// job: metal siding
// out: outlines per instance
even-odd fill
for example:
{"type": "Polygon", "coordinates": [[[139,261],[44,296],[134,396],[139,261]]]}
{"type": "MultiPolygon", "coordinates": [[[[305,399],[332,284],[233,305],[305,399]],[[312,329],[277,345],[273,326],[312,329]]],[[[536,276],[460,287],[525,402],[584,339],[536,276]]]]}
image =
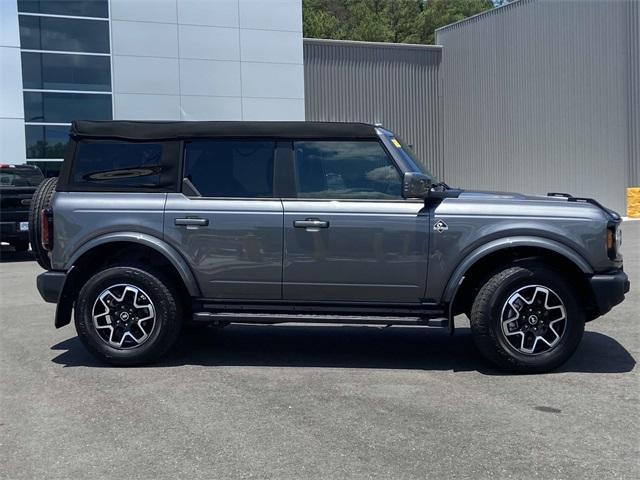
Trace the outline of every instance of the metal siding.
{"type": "Polygon", "coordinates": [[[439,89],[439,69],[441,58],[441,47],[408,45],[304,39],[305,96],[306,119],[320,121],[358,121],[382,124],[402,137],[407,143],[412,144],[417,155],[431,172],[440,178],[444,174],[439,89]]]}
{"type": "MultiPolygon", "coordinates": [[[[592,1],[570,2],[524,0],[439,30],[436,39],[444,48],[442,68],[444,79],[444,137],[445,179],[452,184],[483,189],[512,190],[538,194],[556,190],[592,197],[619,211],[625,210],[625,190],[632,170],[637,180],[638,112],[636,104],[633,127],[630,118],[629,85],[633,86],[629,71],[629,8],[634,9],[637,21],[637,3],[592,1]],[[631,167],[630,154],[635,147],[635,170],[631,167]]],[[[635,89],[637,95],[637,56],[636,52],[635,89]]]]}
{"type": "Polygon", "coordinates": [[[629,20],[628,24],[630,41],[629,58],[629,66],[630,70],[629,81],[629,147],[630,151],[629,174],[629,186],[640,186],[640,1],[629,1],[629,20]]]}

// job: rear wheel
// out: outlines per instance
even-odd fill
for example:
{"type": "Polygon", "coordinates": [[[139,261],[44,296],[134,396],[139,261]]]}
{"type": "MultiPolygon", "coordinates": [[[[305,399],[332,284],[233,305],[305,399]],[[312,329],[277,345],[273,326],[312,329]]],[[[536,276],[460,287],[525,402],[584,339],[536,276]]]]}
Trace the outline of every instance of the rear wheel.
{"type": "Polygon", "coordinates": [[[33,253],[38,264],[43,268],[48,270],[51,269],[51,263],[47,251],[42,247],[41,238],[41,231],[40,214],[42,210],[47,208],[51,205],[51,201],[55,192],[57,182],[57,178],[50,178],[43,181],[38,187],[31,200],[29,215],[29,240],[33,253]]]}
{"type": "Polygon", "coordinates": [[[552,370],[564,363],[575,351],[583,335],[585,318],[574,291],[558,271],[539,266],[519,266],[505,269],[494,274],[479,291],[473,303],[470,319],[475,344],[483,355],[502,368],[523,373],[534,373],[552,370]]]}
{"type": "Polygon", "coordinates": [[[169,350],[178,338],[182,324],[181,311],[178,294],[173,290],[170,283],[159,274],[139,267],[120,266],[106,269],[92,276],[78,294],[75,311],[75,323],[78,336],[87,349],[97,357],[113,365],[128,366],[149,364],[157,360],[169,350]]]}

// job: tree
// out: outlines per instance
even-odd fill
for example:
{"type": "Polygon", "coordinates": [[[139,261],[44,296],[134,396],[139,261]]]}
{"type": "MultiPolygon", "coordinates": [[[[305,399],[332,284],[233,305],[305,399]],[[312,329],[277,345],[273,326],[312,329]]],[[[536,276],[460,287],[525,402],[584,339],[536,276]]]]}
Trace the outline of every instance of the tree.
{"type": "Polygon", "coordinates": [[[306,37],[317,38],[340,39],[402,43],[433,43],[435,29],[489,9],[494,7],[491,0],[303,0],[303,30],[306,37]]]}

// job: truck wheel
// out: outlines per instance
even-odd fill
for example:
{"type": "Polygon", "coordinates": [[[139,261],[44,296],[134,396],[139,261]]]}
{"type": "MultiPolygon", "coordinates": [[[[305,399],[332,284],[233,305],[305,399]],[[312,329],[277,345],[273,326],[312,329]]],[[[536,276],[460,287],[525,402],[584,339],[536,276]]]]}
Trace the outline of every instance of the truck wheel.
{"type": "Polygon", "coordinates": [[[51,270],[51,263],[47,251],[42,247],[41,238],[40,212],[44,209],[49,207],[57,185],[57,178],[48,178],[40,184],[32,196],[29,213],[29,240],[35,258],[38,264],[43,268],[47,270],[51,270]]]}
{"type": "Polygon", "coordinates": [[[505,269],[493,275],[479,291],[473,303],[470,319],[471,328],[475,344],[483,355],[497,365],[507,370],[524,373],[538,373],[553,370],[565,362],[576,350],[584,331],[585,315],[578,302],[575,293],[559,272],[541,266],[518,266],[505,269]]]}
{"type": "Polygon", "coordinates": [[[86,348],[97,357],[113,365],[128,366],[149,364],[157,360],[173,346],[180,333],[182,322],[179,298],[169,282],[159,275],[146,270],[142,267],[124,266],[117,266],[100,271],[88,280],[79,293],[75,309],[75,323],[78,336],[86,348]]]}

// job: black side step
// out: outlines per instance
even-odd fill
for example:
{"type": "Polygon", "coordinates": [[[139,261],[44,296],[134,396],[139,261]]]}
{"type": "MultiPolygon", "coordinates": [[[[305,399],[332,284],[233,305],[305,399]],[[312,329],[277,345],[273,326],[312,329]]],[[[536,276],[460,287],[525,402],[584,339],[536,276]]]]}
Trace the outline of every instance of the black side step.
{"type": "Polygon", "coordinates": [[[449,326],[447,317],[403,316],[373,315],[348,315],[277,313],[218,312],[208,312],[195,312],[192,320],[196,323],[225,324],[230,323],[252,323],[264,324],[287,323],[310,323],[384,325],[407,325],[445,328],[449,326]]]}

